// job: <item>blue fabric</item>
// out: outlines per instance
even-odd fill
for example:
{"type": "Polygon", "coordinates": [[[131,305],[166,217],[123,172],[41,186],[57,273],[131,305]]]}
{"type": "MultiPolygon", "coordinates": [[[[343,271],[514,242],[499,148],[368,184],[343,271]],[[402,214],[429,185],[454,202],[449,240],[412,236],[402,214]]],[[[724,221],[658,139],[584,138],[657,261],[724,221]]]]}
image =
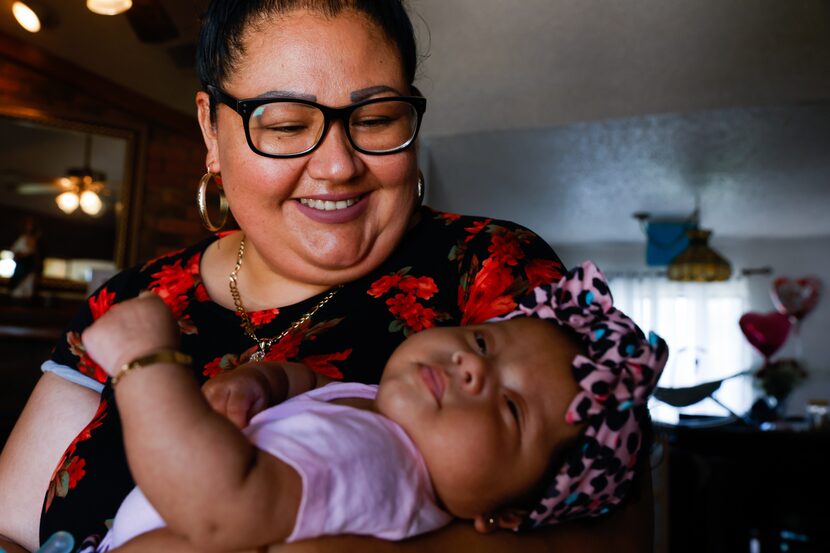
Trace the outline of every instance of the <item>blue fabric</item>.
{"type": "Polygon", "coordinates": [[[648,266],[667,266],[673,258],[686,249],[689,243],[686,231],[695,227],[691,222],[648,222],[646,230],[647,239],[646,262],[648,266]]]}

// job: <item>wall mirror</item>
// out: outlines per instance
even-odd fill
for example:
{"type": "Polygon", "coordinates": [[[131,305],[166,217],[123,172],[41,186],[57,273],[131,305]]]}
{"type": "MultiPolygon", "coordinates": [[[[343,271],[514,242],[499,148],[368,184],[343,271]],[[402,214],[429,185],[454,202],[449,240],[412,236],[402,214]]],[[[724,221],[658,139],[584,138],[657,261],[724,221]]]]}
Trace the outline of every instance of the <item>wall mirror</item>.
{"type": "Polygon", "coordinates": [[[19,254],[17,263],[13,252],[28,227],[37,237],[37,270],[40,274],[39,295],[79,297],[125,263],[128,241],[127,230],[132,177],[133,135],[128,131],[42,118],[20,118],[0,115],[0,252],[0,278],[9,279],[24,256],[19,254]]]}

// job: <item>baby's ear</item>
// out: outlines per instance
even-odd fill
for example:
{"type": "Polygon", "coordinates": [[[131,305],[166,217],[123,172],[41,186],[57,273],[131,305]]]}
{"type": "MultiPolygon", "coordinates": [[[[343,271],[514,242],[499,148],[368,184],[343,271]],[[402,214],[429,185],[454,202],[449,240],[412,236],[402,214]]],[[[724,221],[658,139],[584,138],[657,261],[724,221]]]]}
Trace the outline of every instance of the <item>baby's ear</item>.
{"type": "Polygon", "coordinates": [[[488,514],[479,515],[474,518],[474,528],[479,532],[485,534],[490,533],[497,529],[515,530],[519,525],[523,518],[523,512],[515,509],[506,509],[497,513],[486,515],[488,514]]]}

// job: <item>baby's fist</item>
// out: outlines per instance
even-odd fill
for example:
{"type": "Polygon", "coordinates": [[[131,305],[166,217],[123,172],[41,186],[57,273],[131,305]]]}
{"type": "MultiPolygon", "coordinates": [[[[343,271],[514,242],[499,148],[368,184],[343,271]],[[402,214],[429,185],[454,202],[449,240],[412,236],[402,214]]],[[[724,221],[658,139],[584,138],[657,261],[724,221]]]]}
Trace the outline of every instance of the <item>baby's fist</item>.
{"type": "Polygon", "coordinates": [[[82,333],[82,341],[87,353],[111,376],[125,364],[143,356],[167,349],[179,349],[179,334],[178,325],[170,310],[156,294],[144,292],[139,297],[116,304],[82,333]]]}

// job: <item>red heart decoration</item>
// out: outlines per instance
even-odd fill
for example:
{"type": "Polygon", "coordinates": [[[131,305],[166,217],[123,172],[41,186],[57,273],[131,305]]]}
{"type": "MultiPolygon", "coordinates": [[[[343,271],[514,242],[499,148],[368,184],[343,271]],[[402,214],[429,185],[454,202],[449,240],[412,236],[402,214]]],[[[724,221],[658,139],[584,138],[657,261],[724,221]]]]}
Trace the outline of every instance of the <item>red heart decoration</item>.
{"type": "Polygon", "coordinates": [[[810,276],[797,279],[791,279],[784,277],[779,277],[774,280],[771,292],[772,299],[778,311],[800,321],[810,313],[817,305],[821,293],[822,283],[817,277],[810,276]]]}
{"type": "Polygon", "coordinates": [[[739,320],[740,327],[750,344],[754,347],[767,359],[780,349],[786,340],[791,326],[791,322],[787,315],[777,312],[772,312],[765,314],[747,312],[739,320]]]}

